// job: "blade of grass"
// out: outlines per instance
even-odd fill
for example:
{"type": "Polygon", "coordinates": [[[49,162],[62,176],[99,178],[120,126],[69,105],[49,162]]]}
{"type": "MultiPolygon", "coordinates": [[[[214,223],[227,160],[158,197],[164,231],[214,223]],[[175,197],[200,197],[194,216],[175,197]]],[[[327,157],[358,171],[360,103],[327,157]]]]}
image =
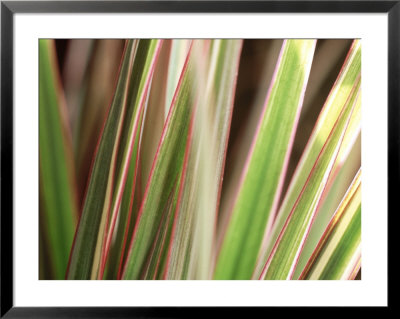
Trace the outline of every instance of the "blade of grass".
{"type": "MultiPolygon", "coordinates": [[[[182,185],[181,184],[182,176],[186,175],[186,160],[184,160],[182,170],[171,191],[167,201],[162,209],[161,221],[157,227],[157,232],[142,268],[140,278],[143,279],[163,279],[163,275],[166,264],[166,260],[168,255],[168,249],[176,213],[176,206],[180,198],[182,185]]],[[[174,85],[176,85],[175,80],[166,78],[165,65],[160,65],[159,71],[164,71],[163,74],[159,74],[159,78],[154,80],[152,90],[156,91],[156,95],[150,101],[149,107],[154,108],[153,113],[158,118],[164,114],[159,112],[167,93],[166,88],[170,81],[174,81],[174,85]],[[154,111],[159,111],[155,114],[154,111]]],[[[154,118],[150,116],[147,129],[151,134],[153,141],[161,139],[154,130],[154,118]]],[[[192,136],[192,125],[190,123],[188,137],[186,142],[186,146],[185,154],[190,147],[192,136]]],[[[141,155],[141,161],[153,159],[152,152],[144,152],[141,155]]],[[[144,172],[143,179],[148,179],[149,173],[144,172]]],[[[170,46],[166,49],[171,50],[170,46]]],[[[168,51],[168,59],[170,57],[168,51]]],[[[188,42],[183,40],[183,42],[188,42]]]]}
{"type": "MultiPolygon", "coordinates": [[[[164,115],[167,98],[167,86],[170,85],[168,77],[170,69],[169,63],[171,52],[171,43],[175,40],[164,40],[151,84],[148,103],[146,107],[145,117],[143,125],[143,135],[141,141],[140,166],[141,166],[141,180],[142,190],[146,187],[154,157],[156,153],[159,141],[161,137],[165,122],[166,115],[164,115]]],[[[178,79],[174,83],[176,89],[178,79]]],[[[171,104],[172,96],[169,100],[169,104],[171,104]]]]}
{"type": "Polygon", "coordinates": [[[187,164],[189,173],[181,177],[181,187],[183,192],[180,195],[181,199],[176,208],[176,209],[173,233],[169,248],[169,253],[165,272],[164,279],[188,279],[188,268],[189,262],[193,259],[191,253],[187,251],[192,247],[194,223],[194,217],[198,199],[198,183],[195,183],[198,177],[198,167],[199,159],[198,152],[191,151],[188,155],[187,164]]]}
{"type": "Polygon", "coordinates": [[[250,279],[254,269],[264,233],[269,223],[269,218],[274,215],[274,211],[280,196],[280,189],[284,180],[286,165],[289,155],[301,108],[315,47],[315,40],[286,40],[283,45],[271,86],[266,99],[265,107],[242,177],[242,181],[230,221],[218,258],[214,276],[215,279],[250,279]]]}
{"type": "Polygon", "coordinates": [[[147,265],[143,271],[145,274],[144,279],[165,279],[166,273],[166,267],[168,264],[168,260],[170,256],[171,238],[174,234],[176,228],[176,224],[178,213],[177,206],[179,208],[184,188],[184,182],[187,174],[188,162],[193,136],[193,126],[195,110],[191,116],[188,130],[182,169],[172,190],[164,211],[168,211],[168,215],[164,217],[165,213],[163,213],[153,245],[148,258],[147,265]]]}
{"type": "Polygon", "coordinates": [[[333,87],[326,101],[318,119],[304,151],[298,164],[276,218],[271,234],[264,237],[262,252],[257,267],[256,274],[261,273],[262,268],[276,241],[289,214],[301,191],[321,150],[324,142],[331,131],[334,124],[353,89],[354,84],[361,73],[361,42],[355,39],[349,51],[343,66],[333,87]]]}
{"type": "Polygon", "coordinates": [[[193,138],[193,121],[195,112],[194,111],[190,120],[186,145],[182,169],[181,173],[179,177],[178,182],[173,191],[174,195],[172,205],[169,206],[169,210],[173,212],[168,216],[170,217],[167,224],[168,226],[163,236],[162,249],[157,255],[153,254],[154,258],[152,259],[156,260],[157,264],[156,272],[152,275],[153,279],[157,277],[157,279],[166,279],[166,274],[171,252],[171,239],[174,235],[176,228],[177,220],[179,216],[178,208],[181,204],[183,191],[185,186],[184,182],[187,174],[188,162],[192,142],[193,138]]]}
{"type": "Polygon", "coordinates": [[[192,147],[187,155],[188,173],[184,175],[180,184],[183,191],[179,199],[169,251],[167,268],[165,274],[165,279],[179,279],[186,278],[189,262],[196,265],[195,278],[209,279],[211,275],[213,251],[216,224],[223,170],[229,133],[242,41],[238,40],[214,40],[203,42],[203,48],[196,59],[196,73],[200,79],[205,79],[204,83],[197,85],[203,93],[202,99],[199,103],[195,117],[195,138],[192,147]],[[189,246],[193,252],[197,251],[198,255],[186,254],[189,246]],[[193,238],[189,235],[193,232],[200,235],[193,238]],[[194,220],[197,227],[193,228],[194,220]]]}
{"type": "MultiPolygon", "coordinates": [[[[131,232],[132,223],[134,223],[136,219],[138,209],[136,204],[139,199],[137,195],[138,189],[137,185],[138,175],[138,161],[131,160],[129,167],[127,178],[121,202],[121,206],[116,225],[116,231],[115,239],[110,249],[105,278],[108,279],[120,279],[121,269],[125,254],[127,241],[131,232]]],[[[139,136],[137,136],[132,153],[136,154],[140,153],[139,146],[139,136]]]]}
{"type": "Polygon", "coordinates": [[[100,264],[99,252],[95,258],[95,251],[98,251],[98,238],[104,228],[104,210],[108,208],[111,195],[110,174],[112,178],[112,168],[115,164],[116,150],[116,142],[120,133],[124,111],[126,104],[129,79],[137,46],[137,42],[131,41],[127,41],[125,45],[122,63],[120,67],[119,77],[111,106],[98,144],[87,191],[81,216],[75,236],[74,245],[71,253],[67,279],[89,279],[94,277],[92,271],[94,264],[100,264]]]}
{"type": "Polygon", "coordinates": [[[54,276],[50,279],[64,279],[68,261],[69,252],[71,248],[77,217],[77,204],[75,176],[72,154],[72,142],[67,130],[68,120],[66,116],[65,103],[61,86],[53,41],[41,39],[39,43],[39,122],[39,140],[40,200],[41,228],[43,241],[48,246],[47,250],[54,276]]]}
{"type": "Polygon", "coordinates": [[[325,231],[301,275],[299,279],[312,279],[310,280],[320,279],[324,280],[328,279],[332,280],[339,279],[350,279],[354,272],[354,269],[359,268],[359,249],[361,241],[361,171],[360,169],[325,231]]]}
{"type": "Polygon", "coordinates": [[[162,279],[162,275],[165,263],[167,252],[166,246],[170,239],[171,234],[173,226],[174,216],[180,189],[177,188],[177,184],[175,184],[167,201],[166,206],[162,214],[155,238],[150,249],[148,257],[143,268],[142,275],[139,277],[142,279],[162,279]]]}
{"type": "Polygon", "coordinates": [[[198,122],[196,127],[197,131],[199,153],[198,176],[199,190],[197,203],[195,211],[195,223],[192,250],[198,254],[191,259],[189,272],[199,279],[211,279],[215,262],[215,252],[217,223],[225,161],[235,94],[239,63],[243,42],[238,40],[215,40],[207,44],[210,46],[208,51],[203,51],[209,56],[206,67],[209,71],[205,83],[205,93],[199,107],[199,113],[196,118],[198,122]],[[195,270],[190,269],[195,263],[195,270]]]}
{"type": "Polygon", "coordinates": [[[160,222],[162,212],[177,178],[182,170],[183,161],[187,139],[187,133],[195,99],[194,92],[192,92],[192,64],[189,60],[190,55],[188,55],[169,113],[151,171],[149,181],[146,187],[144,198],[139,213],[130,245],[129,254],[124,269],[122,279],[138,279],[142,271],[144,261],[145,261],[152,243],[157,233],[157,226],[160,222]]]}
{"type": "Polygon", "coordinates": [[[158,40],[139,40],[138,51],[136,55],[132,72],[131,84],[129,88],[128,103],[130,104],[126,112],[126,119],[123,125],[121,139],[121,146],[119,150],[120,163],[117,168],[117,177],[110,214],[111,215],[110,226],[107,219],[106,230],[103,244],[102,259],[100,267],[100,278],[102,278],[106,261],[108,256],[110,247],[121,202],[131,161],[136,163],[136,168],[138,161],[137,145],[142,126],[142,122],[146,100],[148,96],[149,88],[158,54],[160,50],[162,41],[158,40]],[[143,51],[143,55],[138,55],[143,51]]]}
{"type": "Polygon", "coordinates": [[[216,247],[220,247],[223,238],[224,232],[228,224],[234,202],[242,171],[245,165],[247,156],[250,150],[251,146],[265,103],[265,98],[271,83],[277,61],[279,57],[282,46],[283,40],[278,39],[272,40],[250,40],[246,39],[244,42],[244,49],[240,63],[238,78],[238,89],[232,120],[232,127],[229,139],[227,158],[224,171],[223,185],[218,215],[217,242],[216,247]],[[254,92],[254,98],[249,101],[248,95],[240,92],[254,92]]]}
{"type": "Polygon", "coordinates": [[[110,276],[120,279],[122,274],[122,267],[125,261],[129,244],[138,212],[140,204],[142,200],[142,189],[144,189],[150,173],[151,167],[163,129],[164,123],[164,105],[166,90],[165,84],[167,79],[168,63],[170,52],[170,44],[171,40],[164,40],[159,55],[152,80],[144,115],[143,130],[140,139],[140,146],[138,162],[131,166],[128,177],[121,204],[121,209],[119,214],[115,240],[110,252],[109,265],[110,276]]]}
{"type": "MultiPolygon", "coordinates": [[[[348,126],[350,118],[355,106],[357,100],[358,94],[352,94],[344,107],[335,124],[314,164],[308,177],[281,231],[261,274],[260,279],[275,279],[282,280],[291,279],[300,254],[302,250],[312,224],[321,202],[321,198],[330,176],[348,126]]],[[[360,82],[359,78],[356,85],[353,89],[353,92],[359,92],[360,82]]]]}
{"type": "MultiPolygon", "coordinates": [[[[104,249],[107,232],[110,221],[110,209],[120,200],[121,185],[127,174],[127,162],[134,144],[135,139],[132,133],[132,122],[137,123],[131,115],[138,110],[135,109],[142,94],[139,90],[146,90],[146,85],[143,85],[143,78],[147,83],[152,75],[150,66],[154,64],[157,52],[156,48],[158,41],[146,40],[128,40],[126,46],[122,63],[120,69],[118,82],[111,107],[98,146],[81,218],[75,237],[74,247],[71,253],[68,279],[79,279],[98,278],[104,249]],[[114,180],[116,176],[117,191],[114,192],[114,180]]],[[[115,216],[111,215],[112,224],[115,216]]]]}
{"type": "Polygon", "coordinates": [[[188,52],[191,44],[190,40],[179,39],[171,40],[171,49],[168,63],[167,82],[166,88],[165,107],[165,118],[167,118],[169,111],[176,89],[188,52]]]}
{"type": "Polygon", "coordinates": [[[361,147],[360,124],[361,102],[361,95],[359,95],[354,109],[339,152],[330,177],[321,199],[321,207],[318,211],[306,241],[293,277],[297,279],[301,272],[304,268],[319,240],[340,203],[352,182],[354,177],[359,169],[361,164],[361,147]]]}

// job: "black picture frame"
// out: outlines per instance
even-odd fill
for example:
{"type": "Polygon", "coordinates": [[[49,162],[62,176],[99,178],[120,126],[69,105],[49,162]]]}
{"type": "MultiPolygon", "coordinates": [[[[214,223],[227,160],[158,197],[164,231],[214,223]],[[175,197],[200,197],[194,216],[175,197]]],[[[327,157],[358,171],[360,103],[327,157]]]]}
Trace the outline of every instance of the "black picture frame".
{"type": "MultiPolygon", "coordinates": [[[[254,13],[259,12],[282,13],[388,13],[388,19],[388,172],[381,172],[388,175],[388,210],[389,226],[393,215],[399,211],[397,198],[399,188],[400,96],[400,1],[365,1],[358,1],[1,1],[1,282],[1,318],[107,318],[161,317],[169,318],[198,316],[209,312],[216,316],[233,314],[251,316],[254,311],[270,314],[281,312],[278,308],[198,308],[170,307],[166,308],[116,307],[88,307],[84,308],[74,307],[38,307],[32,308],[14,307],[13,298],[13,138],[13,29],[14,14],[19,13],[122,13],[130,12],[143,13],[147,12],[170,13],[209,13],[238,12],[254,13]]],[[[307,315],[308,308],[296,308],[297,315],[307,315]]],[[[388,245],[390,251],[391,236],[394,232],[389,232],[388,245]]],[[[386,309],[391,308],[390,296],[386,309]]],[[[333,308],[329,311],[337,312],[338,308],[333,308]]]]}

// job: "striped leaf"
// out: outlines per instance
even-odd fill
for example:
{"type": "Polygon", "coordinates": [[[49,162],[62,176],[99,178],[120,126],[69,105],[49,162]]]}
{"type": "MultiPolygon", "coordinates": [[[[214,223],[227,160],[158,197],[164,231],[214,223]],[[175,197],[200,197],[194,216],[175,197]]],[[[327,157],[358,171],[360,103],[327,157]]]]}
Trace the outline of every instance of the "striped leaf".
{"type": "Polygon", "coordinates": [[[361,255],[361,170],[359,170],[353,182],[338,208],[320,240],[305,268],[300,277],[300,279],[322,280],[353,279],[360,269],[361,255]]]}
{"type": "Polygon", "coordinates": [[[173,230],[167,269],[165,275],[166,279],[177,279],[196,278],[211,279],[213,248],[215,244],[215,232],[225,159],[234,99],[242,42],[241,40],[214,40],[203,43],[205,48],[200,52],[201,56],[196,60],[204,62],[196,64],[196,74],[203,74],[200,78],[206,79],[200,86],[204,92],[197,108],[194,121],[195,138],[188,154],[187,174],[183,175],[180,184],[182,191],[180,195],[173,230]],[[187,253],[190,248],[194,253],[187,253]]]}
{"type": "Polygon", "coordinates": [[[332,130],[324,144],[300,193],[282,229],[266,262],[260,278],[267,279],[275,279],[284,280],[292,278],[299,256],[303,248],[304,242],[320,205],[323,192],[326,187],[348,126],[353,111],[355,107],[361,82],[359,80],[353,89],[353,93],[347,101],[334,125],[332,130]]]}
{"type": "Polygon", "coordinates": [[[250,279],[254,270],[264,234],[272,222],[279,199],[281,186],[284,180],[288,160],[303,100],[315,47],[315,40],[286,40],[283,45],[270,88],[267,96],[263,113],[246,164],[230,220],[218,258],[214,276],[215,279],[250,279]]]}
{"type": "MultiPolygon", "coordinates": [[[[314,128],[297,166],[278,212],[273,228],[270,234],[264,238],[264,243],[257,266],[255,273],[257,277],[261,272],[270,253],[292,209],[304,186],[317,158],[320,153],[322,148],[346,102],[354,91],[354,86],[361,73],[361,42],[358,40],[354,40],[340,72],[330,92],[315,124],[314,128]]],[[[342,157],[339,155],[338,160],[342,157]]],[[[350,133],[349,136],[354,136],[350,133]]]]}
{"type": "Polygon", "coordinates": [[[128,256],[124,269],[122,278],[127,279],[139,279],[142,275],[145,262],[151,253],[150,249],[157,235],[157,230],[163,215],[161,214],[167,207],[171,194],[175,189],[175,185],[179,180],[182,170],[190,120],[194,109],[194,102],[196,98],[195,92],[193,92],[193,84],[192,75],[193,63],[190,59],[191,55],[189,54],[184,66],[183,70],[164,128],[150,174],[149,178],[139,212],[138,217],[133,233],[128,256]]]}
{"type": "Polygon", "coordinates": [[[152,75],[160,44],[158,40],[129,40],[126,44],[124,55],[120,70],[118,82],[111,107],[99,142],[80,221],[76,232],[73,250],[71,254],[68,276],[69,279],[93,279],[102,277],[111,237],[127,175],[130,161],[136,157],[133,153],[137,133],[140,129],[140,121],[143,105],[152,75]]]}

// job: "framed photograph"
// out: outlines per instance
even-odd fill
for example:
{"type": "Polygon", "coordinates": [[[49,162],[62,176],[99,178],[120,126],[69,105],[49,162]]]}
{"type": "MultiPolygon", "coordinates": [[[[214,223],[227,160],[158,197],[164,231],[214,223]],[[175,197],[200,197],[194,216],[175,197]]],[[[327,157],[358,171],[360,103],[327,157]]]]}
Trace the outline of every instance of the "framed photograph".
{"type": "Polygon", "coordinates": [[[389,307],[389,212],[398,210],[395,200],[399,181],[399,90],[400,3],[396,1],[1,1],[1,317],[88,317],[185,317],[195,310],[204,314],[211,309],[216,314],[232,311],[280,311],[278,307],[296,307],[300,312],[308,307],[389,307]]]}

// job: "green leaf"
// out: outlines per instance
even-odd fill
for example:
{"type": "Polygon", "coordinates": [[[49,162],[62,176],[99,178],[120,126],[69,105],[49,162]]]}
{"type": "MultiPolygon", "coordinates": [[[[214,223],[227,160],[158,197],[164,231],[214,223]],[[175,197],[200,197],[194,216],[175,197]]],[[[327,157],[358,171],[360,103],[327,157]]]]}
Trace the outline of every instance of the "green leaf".
{"type": "Polygon", "coordinates": [[[195,92],[193,92],[192,72],[193,62],[187,60],[184,67],[169,113],[164,129],[146,188],[143,201],[138,216],[131,242],[127,261],[124,268],[123,279],[138,279],[142,276],[144,262],[149,256],[151,246],[157,234],[158,225],[160,224],[162,213],[166,207],[171,193],[181,173],[183,165],[183,160],[186,147],[188,130],[191,116],[194,108],[195,92]]]}
{"type": "Polygon", "coordinates": [[[170,241],[173,227],[176,207],[179,194],[181,192],[181,188],[177,188],[176,184],[172,190],[166,206],[162,214],[155,238],[149,252],[149,256],[146,261],[143,270],[142,279],[163,279],[168,255],[169,252],[168,245],[170,241]]]}
{"type": "Polygon", "coordinates": [[[360,86],[359,78],[348,101],[347,101],[332,130],[324,144],[300,193],[275,243],[270,255],[267,260],[260,278],[284,280],[292,278],[297,262],[310,228],[320,205],[321,198],[336,160],[338,154],[352,114],[356,104],[360,86]]]}
{"type": "Polygon", "coordinates": [[[198,79],[204,79],[204,83],[198,85],[201,89],[202,97],[196,110],[194,127],[195,137],[187,155],[188,166],[187,173],[183,175],[180,184],[182,192],[179,197],[179,203],[176,214],[165,279],[186,279],[188,275],[197,278],[207,279],[211,278],[213,248],[215,244],[215,233],[221,187],[233,105],[242,44],[242,40],[213,40],[203,42],[205,49],[200,51],[201,56],[195,61],[201,61],[196,66],[196,72],[198,79]],[[189,249],[197,254],[188,253],[189,249]]]}
{"type": "Polygon", "coordinates": [[[77,230],[74,247],[71,256],[68,279],[93,279],[102,278],[113,229],[125,184],[131,158],[135,163],[135,156],[133,152],[137,134],[140,129],[140,120],[142,115],[144,101],[154,69],[154,65],[160,45],[160,40],[129,40],[127,42],[121,67],[117,87],[97,151],[80,222],[77,230]]]}
{"type": "Polygon", "coordinates": [[[53,40],[40,39],[39,44],[39,137],[40,192],[40,207],[41,237],[42,249],[46,249],[46,253],[49,258],[52,276],[45,279],[64,279],[76,224],[77,216],[77,202],[73,163],[71,138],[67,131],[67,123],[66,112],[59,77],[53,40]]]}
{"type": "Polygon", "coordinates": [[[152,164],[162,132],[164,124],[164,103],[166,92],[166,82],[168,70],[168,61],[170,57],[170,40],[164,40],[157,60],[145,109],[141,135],[137,135],[137,140],[135,146],[138,150],[134,149],[133,154],[138,153],[138,161],[131,161],[127,179],[123,195],[119,214],[115,231],[116,235],[111,247],[110,255],[107,261],[108,265],[107,274],[107,279],[121,279],[122,273],[122,267],[126,260],[127,253],[133,230],[143,197],[143,190],[145,187],[149,176],[152,164]]]}
{"type": "Polygon", "coordinates": [[[360,131],[361,103],[361,93],[359,95],[341,146],[326,187],[322,195],[321,205],[317,213],[309,234],[304,245],[304,248],[299,258],[293,278],[298,278],[304,268],[320,239],[333,215],[341,202],[343,197],[351,184],[361,165],[361,135],[360,131]]]}
{"type": "MultiPolygon", "coordinates": [[[[137,170],[139,160],[138,155],[138,146],[141,132],[145,106],[155,66],[155,57],[158,57],[161,41],[157,40],[151,41],[139,41],[138,51],[135,57],[135,61],[130,82],[128,101],[132,107],[127,109],[124,122],[121,133],[120,145],[118,151],[118,159],[116,173],[117,176],[110,213],[110,219],[107,219],[105,241],[103,245],[102,258],[100,270],[100,276],[102,276],[111,245],[111,241],[113,237],[116,222],[119,212],[129,170],[130,164],[134,164],[137,170]],[[144,54],[140,56],[141,45],[148,46],[148,53],[144,49],[144,54]]],[[[134,175],[136,187],[137,182],[134,175]]]]}
{"type": "Polygon", "coordinates": [[[325,231],[299,279],[326,280],[354,279],[360,267],[361,254],[361,171],[360,169],[353,182],[325,231]]]}
{"type": "Polygon", "coordinates": [[[318,118],[312,133],[294,173],[274,223],[272,232],[268,239],[268,243],[260,255],[256,273],[259,274],[277,239],[293,207],[303,188],[316,160],[340,113],[353,91],[354,86],[361,73],[361,42],[355,39],[349,51],[343,66],[334,85],[331,90],[328,97],[318,118]]]}
{"type": "Polygon", "coordinates": [[[167,79],[165,87],[166,92],[165,101],[165,118],[167,118],[174,94],[183,69],[184,64],[192,41],[183,39],[172,39],[171,42],[171,46],[169,60],[166,65],[169,67],[167,73],[166,71],[167,79]]]}
{"type": "MultiPolygon", "coordinates": [[[[145,189],[150,173],[153,162],[162,133],[167,115],[165,115],[165,107],[167,99],[167,89],[170,85],[169,72],[171,68],[169,64],[171,51],[171,44],[176,40],[164,40],[163,45],[161,49],[159,58],[155,69],[145,113],[145,117],[143,125],[143,131],[140,146],[140,162],[141,188],[145,189]]],[[[168,112],[173,96],[171,96],[168,103],[169,103],[167,110],[168,112]]],[[[179,77],[174,84],[174,89],[176,87],[179,77]]]]}
{"type": "Polygon", "coordinates": [[[109,255],[107,259],[107,270],[106,278],[109,279],[121,278],[122,265],[126,257],[126,252],[133,229],[133,226],[136,220],[140,198],[139,194],[140,184],[138,173],[139,173],[139,159],[136,155],[141,152],[138,150],[139,146],[140,134],[138,134],[132,152],[132,158],[130,163],[120,206],[120,210],[118,213],[115,232],[115,239],[110,248],[109,255]]]}
{"type": "Polygon", "coordinates": [[[214,276],[215,279],[250,279],[254,270],[264,234],[272,220],[280,195],[280,189],[284,180],[288,160],[303,100],[315,47],[315,40],[286,40],[283,45],[261,119],[243,174],[242,179],[228,228],[226,232],[218,258],[214,276]]]}
{"type": "Polygon", "coordinates": [[[86,47],[84,56],[64,63],[64,91],[69,86],[71,105],[64,109],[64,93],[60,89],[53,41],[44,40],[40,52],[40,192],[39,279],[63,278],[66,272],[67,279],[189,279],[353,279],[361,266],[361,221],[360,186],[348,188],[360,167],[361,127],[361,44],[355,39],[334,85],[329,84],[337,76],[338,52],[341,60],[351,41],[321,41],[315,57],[316,40],[221,40],[217,39],[173,40],[115,40],[114,76],[108,76],[103,68],[110,57],[103,41],[92,40],[93,50],[88,46],[90,41],[82,42],[86,47]],[[71,228],[62,219],[69,209],[73,211],[71,228]],[[75,164],[72,157],[70,128],[75,142],[75,164]],[[73,240],[75,216],[81,216],[73,240]],[[79,118],[75,111],[86,96],[79,118]],[[82,65],[78,76],[74,76],[76,65],[82,65]],[[70,238],[65,237],[66,228],[70,228],[70,238]],[[333,46],[337,53],[327,52],[333,46]],[[310,137],[308,129],[315,125],[310,137]],[[323,105],[319,99],[328,97],[323,105]]]}

